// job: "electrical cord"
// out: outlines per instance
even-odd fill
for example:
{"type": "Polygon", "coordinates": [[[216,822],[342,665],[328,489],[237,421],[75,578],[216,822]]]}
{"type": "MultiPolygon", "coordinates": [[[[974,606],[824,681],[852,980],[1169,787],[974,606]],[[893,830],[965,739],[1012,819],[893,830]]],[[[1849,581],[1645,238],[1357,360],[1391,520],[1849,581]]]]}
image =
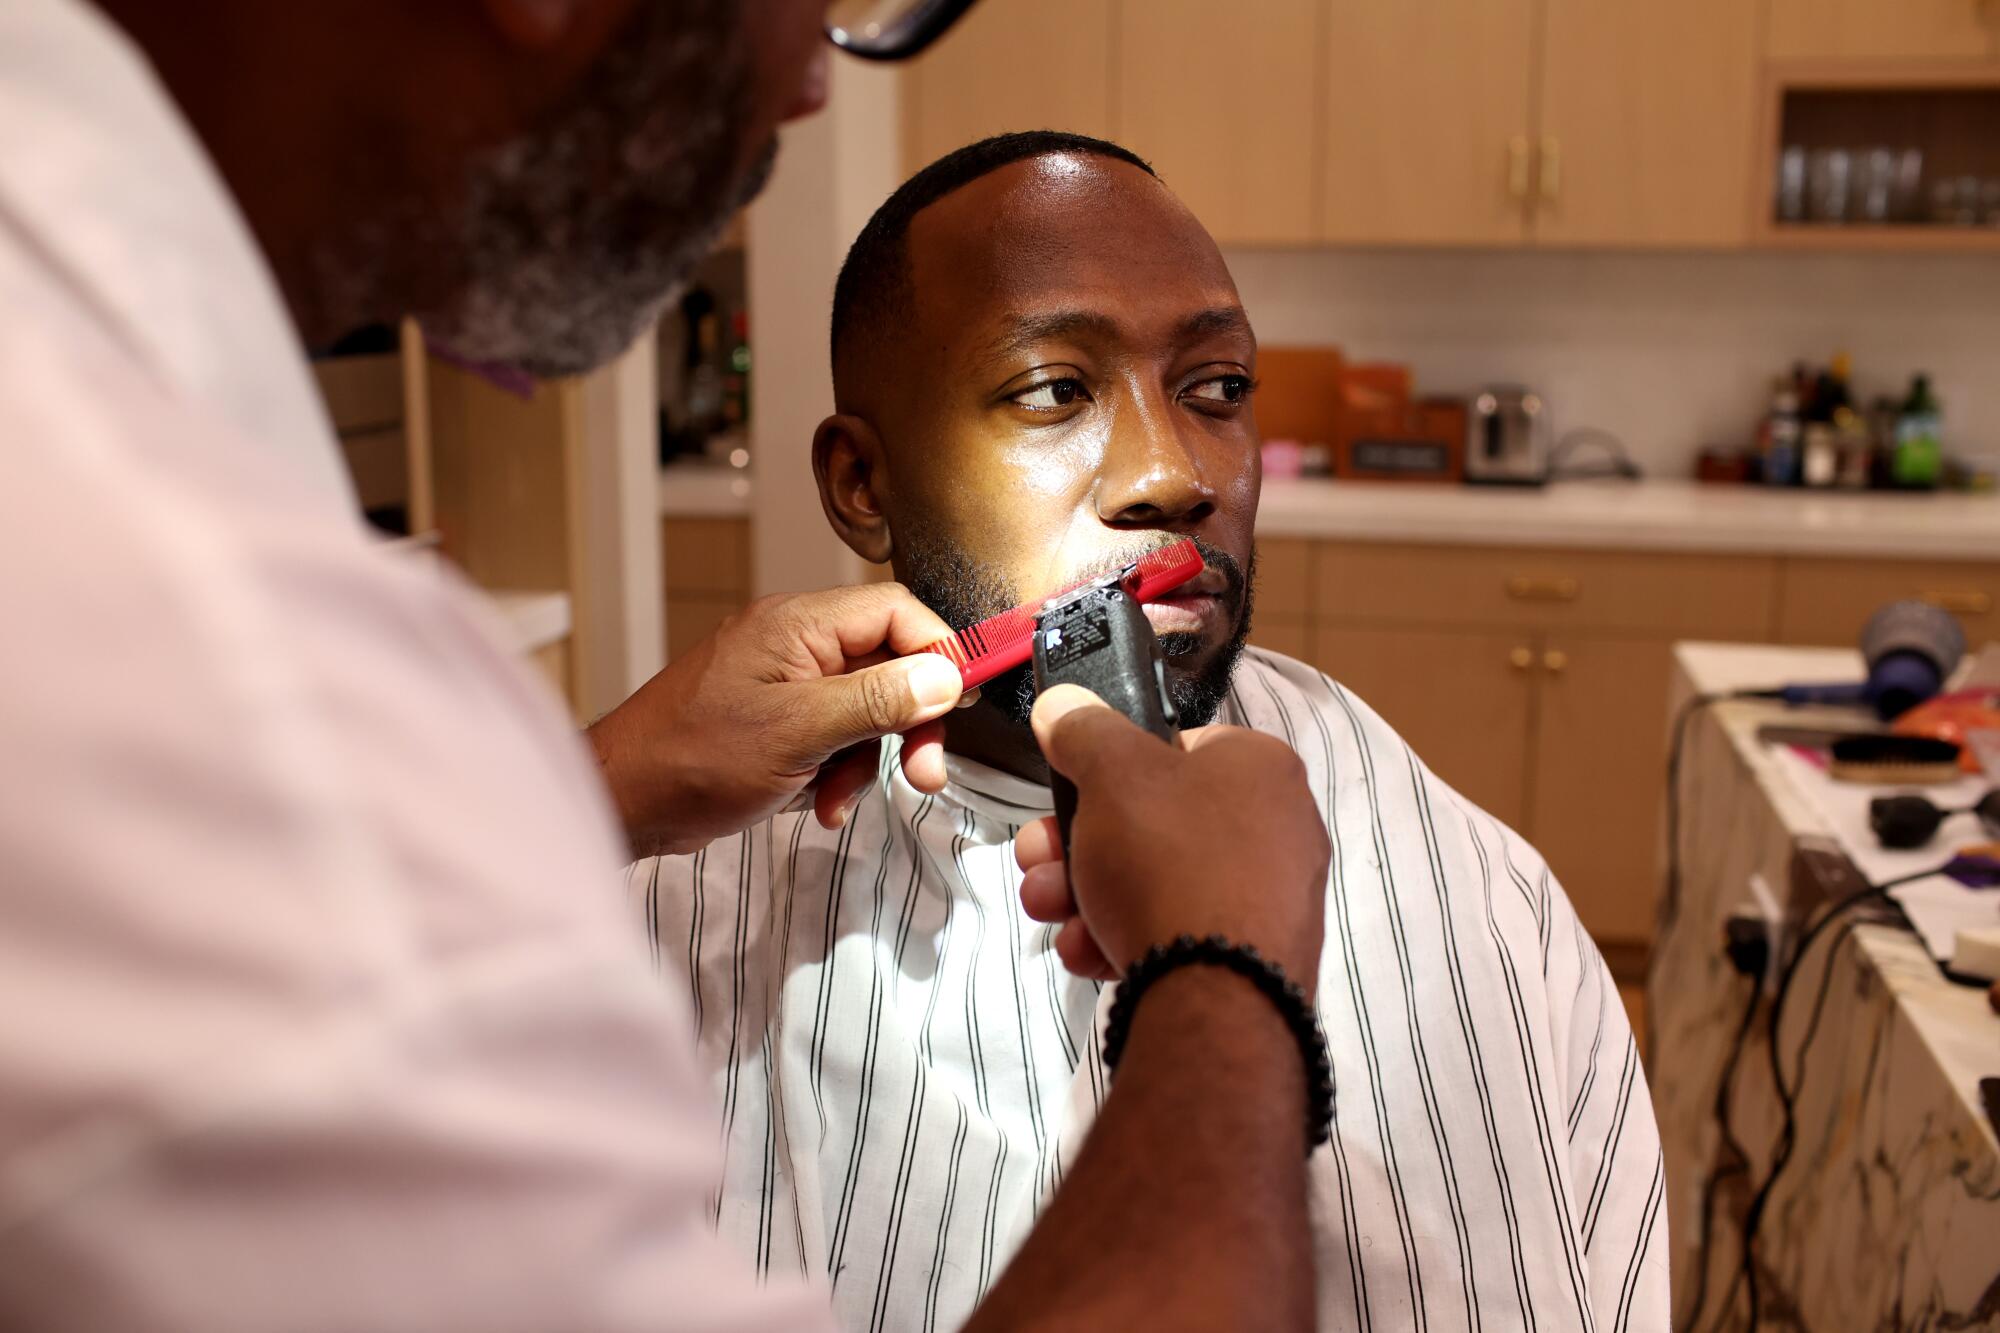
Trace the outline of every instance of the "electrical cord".
{"type": "MultiPolygon", "coordinates": [[[[1756,1227],[1778,1172],[1789,1157],[1795,1130],[1796,1085],[1788,1088],[1780,1071],[1776,1036],[1786,994],[1818,931],[1853,907],[1885,894],[1892,887],[1938,871],[1929,870],[1862,891],[1834,905],[1802,938],[1777,986],[1772,1010],[1770,1059],[1786,1121],[1771,1172],[1754,1196],[1745,1218],[1742,1259],[1723,1298],[1722,1311],[1732,1308],[1737,1289],[1750,1282],[1754,1328],[1759,1299],[1751,1253],[1756,1227]]],[[[1730,1113],[1735,1081],[1762,993],[1761,976],[1745,1004],[1719,1079],[1713,1109],[1728,1156],[1709,1177],[1703,1189],[1697,1294],[1681,1333],[1693,1333],[1707,1299],[1714,1208],[1723,1181],[1749,1171],[1749,1156],[1735,1133],[1730,1113]]],[[[1683,702],[1672,723],[1667,775],[1666,810],[1667,864],[1655,938],[1664,938],[1678,920],[1682,891],[1680,778],[1692,722],[1706,709],[1721,702],[1780,698],[1783,692],[1774,688],[1698,693],[1683,702]]],[[[1801,1078],[1807,1046],[1816,1030],[1831,969],[1829,965],[1800,1049],[1801,1078]]],[[[1647,1017],[1648,1050],[1658,1049],[1650,1008],[1647,1017]]]]}
{"type": "MultiPolygon", "coordinates": [[[[1811,1042],[1818,1028],[1833,970],[1834,951],[1858,923],[1849,921],[1830,951],[1797,1056],[1797,1077],[1788,1085],[1784,1072],[1779,1038],[1787,999],[1810,950],[1821,933],[1853,909],[1874,900],[1885,899],[1892,888],[1939,873],[1950,867],[1948,863],[1872,885],[1834,903],[1802,936],[1776,987],[1768,1029],[1768,1062],[1784,1117],[1769,1171],[1747,1207],[1742,1226],[1740,1263],[1722,1308],[1727,1313],[1739,1284],[1748,1290],[1749,1328],[1756,1329],[1761,1313],[1761,1293],[1755,1261],[1755,1244],[1765,1209],[1796,1144],[1796,1106],[1811,1042]]],[[[1740,1031],[1726,1066],[1734,1076],[1748,1030],[1747,1023],[1740,1031]]],[[[1725,1135],[1734,1136],[1727,1114],[1729,1088],[1718,1093],[1725,1135]]]]}
{"type": "Polygon", "coordinates": [[[1614,478],[1639,481],[1644,473],[1630,457],[1621,438],[1612,432],[1592,427],[1581,427],[1565,433],[1550,451],[1545,470],[1548,480],[1584,480],[1614,478]],[[1571,454],[1594,446],[1606,456],[1606,461],[1590,466],[1570,468],[1565,466],[1571,454]]]}
{"type": "Polygon", "coordinates": [[[1689,1314],[1679,1333],[1693,1333],[1706,1303],[1711,1250],[1713,1210],[1723,1180],[1748,1172],[1748,1155],[1734,1134],[1730,1122],[1728,1100],[1733,1087],[1735,1068],[1745,1046],[1748,1031],[1758,1010],[1762,984],[1761,977],[1752,979],[1747,1001],[1733,1037],[1730,1053],[1719,1078],[1713,1112],[1721,1130],[1723,1147],[1728,1150],[1728,1157],[1711,1172],[1704,1184],[1700,1217],[1700,1240],[1695,1293],[1689,1314]]]}
{"type": "Polygon", "coordinates": [[[1680,773],[1690,724],[1702,710],[1722,702],[1774,697],[1772,690],[1731,690],[1696,694],[1683,702],[1672,723],[1667,775],[1666,808],[1667,865],[1661,904],[1656,921],[1656,938],[1664,938],[1667,930],[1677,922],[1681,895],[1681,871],[1679,841],[1680,805],[1680,773]]]}

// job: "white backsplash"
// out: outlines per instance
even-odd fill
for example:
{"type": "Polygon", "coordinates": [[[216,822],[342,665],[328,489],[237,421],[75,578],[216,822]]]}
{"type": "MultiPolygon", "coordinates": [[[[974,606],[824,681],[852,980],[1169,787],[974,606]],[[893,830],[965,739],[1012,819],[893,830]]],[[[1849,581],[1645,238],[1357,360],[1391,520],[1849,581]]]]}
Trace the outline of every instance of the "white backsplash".
{"type": "Polygon", "coordinates": [[[1616,432],[1649,476],[1686,476],[1702,444],[1746,442],[1767,400],[1770,377],[1799,359],[1822,365],[1838,349],[1853,354],[1858,395],[1902,394],[1912,371],[1927,371],[1945,407],[1948,448],[1965,453],[2000,455],[2000,256],[1748,255],[1410,252],[1299,252],[1234,250],[1225,252],[1261,343],[1335,343],[1352,360],[1391,360],[1411,364],[1421,393],[1459,393],[1499,380],[1529,383],[1549,400],[1558,433],[1586,425],[1616,432]]]}

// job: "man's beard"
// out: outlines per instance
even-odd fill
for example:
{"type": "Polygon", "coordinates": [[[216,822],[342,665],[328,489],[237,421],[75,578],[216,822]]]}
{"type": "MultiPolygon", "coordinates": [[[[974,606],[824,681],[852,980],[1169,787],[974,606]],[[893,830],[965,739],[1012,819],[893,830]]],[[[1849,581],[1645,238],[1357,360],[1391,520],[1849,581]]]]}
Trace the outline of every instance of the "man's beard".
{"type": "MultiPolygon", "coordinates": [[[[902,579],[915,595],[957,631],[1017,605],[1025,596],[991,568],[977,564],[956,544],[920,527],[912,532],[907,525],[897,531],[902,579]]],[[[1157,636],[1167,663],[1168,689],[1182,728],[1202,727],[1212,722],[1230,690],[1233,673],[1251,626],[1251,579],[1256,564],[1254,551],[1247,571],[1229,554],[1200,539],[1194,539],[1208,566],[1221,572],[1229,583],[1219,600],[1237,613],[1230,638],[1212,660],[1196,672],[1175,669],[1177,661],[1188,658],[1202,647],[1199,635],[1174,631],[1157,636]]],[[[981,706],[992,706],[1017,725],[1027,727],[1036,696],[1031,664],[998,675],[981,688],[981,706]]],[[[1115,570],[1168,543],[1151,539],[1105,561],[1081,577],[1096,577],[1115,570]]]]}
{"type": "Polygon", "coordinates": [[[473,155],[447,209],[432,201],[410,200],[314,263],[323,306],[370,319],[405,308],[408,298],[427,301],[415,313],[433,347],[464,361],[518,368],[542,377],[582,373],[611,361],[657,320],[676,289],[712,248],[727,222],[766,183],[777,151],[774,139],[740,179],[741,133],[752,79],[736,0],[650,0],[640,5],[572,93],[532,130],[473,155]]]}

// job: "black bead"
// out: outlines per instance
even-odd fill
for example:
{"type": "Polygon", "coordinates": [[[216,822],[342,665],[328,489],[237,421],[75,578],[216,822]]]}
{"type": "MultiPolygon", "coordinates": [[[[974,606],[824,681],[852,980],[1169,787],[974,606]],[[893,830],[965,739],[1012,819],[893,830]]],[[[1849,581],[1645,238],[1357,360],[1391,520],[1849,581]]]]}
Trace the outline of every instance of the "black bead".
{"type": "Polygon", "coordinates": [[[1279,1009],[1298,1044],[1307,1068],[1307,1152],[1330,1140],[1334,1090],[1330,1057],[1323,1033],[1302,986],[1287,976],[1278,964],[1265,958],[1251,945],[1236,945],[1216,933],[1198,940],[1185,933],[1167,944],[1153,946],[1129,967],[1108,1013],[1102,1058],[1108,1071],[1116,1069],[1129,1033],[1131,1018],[1146,990],[1161,977],[1182,966],[1196,964],[1222,966],[1246,978],[1279,1009]]]}

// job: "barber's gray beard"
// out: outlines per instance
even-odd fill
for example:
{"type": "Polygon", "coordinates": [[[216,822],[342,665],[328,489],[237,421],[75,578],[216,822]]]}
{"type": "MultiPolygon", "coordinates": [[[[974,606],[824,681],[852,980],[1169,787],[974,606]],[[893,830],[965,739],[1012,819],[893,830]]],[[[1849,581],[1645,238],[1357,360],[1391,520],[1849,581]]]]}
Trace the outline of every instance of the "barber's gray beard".
{"type": "MultiPolygon", "coordinates": [[[[949,540],[906,524],[896,532],[903,580],[915,595],[956,631],[1018,605],[1023,596],[990,568],[977,564],[949,540]]],[[[1175,665],[1200,647],[1199,636],[1177,632],[1158,635],[1168,666],[1168,686],[1183,729],[1210,724],[1228,693],[1250,627],[1255,561],[1254,550],[1249,569],[1242,571],[1240,610],[1234,634],[1215,658],[1196,675],[1175,665]]],[[[1036,695],[1031,664],[1000,674],[981,688],[980,707],[993,707],[1019,727],[1028,727],[1036,695]]],[[[1203,543],[1204,555],[1212,562],[1233,570],[1235,561],[1203,543]]]]}
{"type": "Polygon", "coordinates": [[[426,301],[416,314],[433,346],[465,361],[512,366],[545,377],[582,373],[610,361],[650,327],[738,209],[764,186],[776,154],[775,140],[739,180],[740,128],[749,105],[750,75],[736,0],[648,0],[569,99],[534,130],[474,155],[448,212],[425,200],[392,211],[315,264],[324,309],[373,317],[426,301]]]}

